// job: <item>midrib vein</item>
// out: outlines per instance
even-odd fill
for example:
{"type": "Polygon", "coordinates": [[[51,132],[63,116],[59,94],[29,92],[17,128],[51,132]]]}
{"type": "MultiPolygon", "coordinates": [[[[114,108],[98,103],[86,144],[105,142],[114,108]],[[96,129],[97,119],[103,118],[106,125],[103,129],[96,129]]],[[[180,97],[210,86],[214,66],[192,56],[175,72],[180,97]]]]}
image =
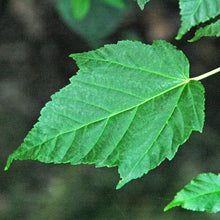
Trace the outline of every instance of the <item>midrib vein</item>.
{"type": "Polygon", "coordinates": [[[208,192],[205,192],[195,196],[192,196],[188,198],[180,200],[177,202],[187,201],[199,198],[200,197],[207,196],[205,195],[210,195],[218,193],[220,193],[220,187],[219,185],[219,189],[208,192]]]}
{"type": "MultiPolygon", "coordinates": [[[[111,114],[108,116],[103,117],[99,119],[92,121],[86,124],[84,124],[76,128],[60,133],[54,136],[39,144],[37,144],[29,148],[25,151],[24,150],[23,154],[28,151],[38,146],[40,146],[51,140],[55,138],[57,138],[62,135],[68,134],[69,133],[74,132],[84,127],[85,126],[87,126],[109,118],[114,117],[114,116],[122,113],[134,109],[132,108],[137,108],[142,105],[152,100],[177,88],[184,85],[184,84],[188,83],[187,80],[186,82],[182,82],[168,89],[163,91],[164,92],[159,93],[152,97],[143,101],[138,104],[134,106],[132,106],[124,110],[111,114]]],[[[24,139],[24,143],[19,147],[21,147],[26,144],[24,139]]],[[[37,122],[40,123],[41,121],[37,122]]],[[[12,153],[11,157],[13,155],[12,153]]],[[[16,154],[16,151],[15,152],[16,154]]]]}

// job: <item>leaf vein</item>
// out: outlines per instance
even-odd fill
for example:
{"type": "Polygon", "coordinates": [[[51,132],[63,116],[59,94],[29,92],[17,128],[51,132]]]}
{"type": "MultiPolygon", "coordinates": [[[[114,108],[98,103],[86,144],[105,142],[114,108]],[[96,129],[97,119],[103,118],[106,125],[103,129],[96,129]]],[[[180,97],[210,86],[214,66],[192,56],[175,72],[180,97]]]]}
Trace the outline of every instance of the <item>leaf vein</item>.
{"type": "MultiPolygon", "coordinates": [[[[164,74],[150,70],[145,69],[140,67],[135,66],[131,66],[124,64],[114,61],[112,61],[104,59],[98,58],[86,57],[84,53],[82,57],[81,55],[81,58],[85,59],[98,61],[105,62],[117,65],[122,66],[129,69],[139,70],[145,72],[150,73],[161,76],[165,78],[176,79],[174,80],[178,79],[178,80],[181,78],[174,77],[164,74]]],[[[80,57],[81,54],[77,54],[77,57],[80,57]]]]}
{"type": "Polygon", "coordinates": [[[87,105],[89,105],[103,110],[109,113],[113,113],[111,111],[107,109],[100,106],[96,105],[92,103],[87,102],[83,100],[76,99],[69,97],[61,97],[59,98],[65,99],[69,99],[69,100],[78,102],[83,103],[87,105]]]}
{"type": "MultiPolygon", "coordinates": [[[[105,116],[103,118],[99,119],[97,119],[88,123],[78,127],[78,128],[71,129],[71,130],[60,133],[50,138],[44,142],[40,143],[43,144],[48,141],[49,141],[54,138],[58,136],[70,133],[79,129],[90,124],[95,123],[102,120],[108,118],[106,117],[110,117],[109,118],[132,109],[141,105],[156,98],[157,97],[167,93],[168,92],[185,84],[185,82],[183,82],[181,83],[176,85],[166,90],[151,97],[138,104],[135,106],[133,106],[119,112],[114,113],[108,116],[105,116]]],[[[33,146],[32,147],[27,149],[24,151],[22,152],[24,153],[31,149],[36,147],[40,145],[38,144],[37,144],[33,146]]]]}
{"type": "Polygon", "coordinates": [[[103,127],[101,132],[96,141],[93,145],[90,150],[82,159],[82,162],[84,160],[87,155],[91,152],[92,152],[94,146],[97,144],[104,132],[108,122],[110,118],[107,118],[103,120],[107,120],[105,122],[105,125],[103,127]]]}
{"type": "Polygon", "coordinates": [[[133,107],[135,108],[136,108],[136,109],[133,116],[132,117],[131,121],[130,122],[127,127],[127,128],[123,134],[122,135],[118,142],[114,147],[107,157],[103,160],[100,162],[99,161],[99,165],[101,165],[107,160],[108,160],[109,157],[118,146],[128,131],[136,115],[138,107],[133,107]]]}
{"type": "MultiPolygon", "coordinates": [[[[159,133],[158,131],[158,135],[155,138],[150,147],[146,149],[146,151],[141,155],[139,159],[135,164],[131,170],[126,177],[127,178],[128,178],[137,166],[144,158],[149,151],[154,145],[154,144],[161,134],[164,129],[168,123],[174,112],[177,106],[178,105],[176,104],[173,109],[173,110],[167,119],[160,131],[159,133]]],[[[177,104],[178,102],[179,100],[185,87],[184,85],[177,100],[177,104]]]]}
{"type": "Polygon", "coordinates": [[[139,96],[132,93],[130,93],[114,88],[108,87],[103,85],[92,83],[81,81],[77,79],[76,81],[82,83],[86,85],[90,85],[95,87],[95,86],[106,89],[116,91],[126,95],[132,96],[139,99],[144,100],[145,100],[144,98],[139,96]]]}

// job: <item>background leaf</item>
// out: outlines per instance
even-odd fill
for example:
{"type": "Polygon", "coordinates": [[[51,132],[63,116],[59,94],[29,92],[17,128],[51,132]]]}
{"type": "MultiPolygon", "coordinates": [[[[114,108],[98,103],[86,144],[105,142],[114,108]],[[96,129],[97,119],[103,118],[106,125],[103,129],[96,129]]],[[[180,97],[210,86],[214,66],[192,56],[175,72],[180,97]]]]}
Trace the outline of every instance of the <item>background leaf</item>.
{"type": "Polygon", "coordinates": [[[140,8],[143,10],[146,3],[150,1],[151,0],[137,0],[137,2],[140,8]]]}
{"type": "Polygon", "coordinates": [[[102,40],[113,32],[115,31],[121,20],[125,15],[127,11],[130,7],[133,2],[129,0],[125,0],[125,8],[116,8],[103,2],[99,0],[95,0],[91,1],[90,10],[84,18],[79,20],[74,18],[73,13],[71,7],[71,1],[56,0],[56,5],[59,12],[63,19],[69,26],[73,30],[81,36],[85,40],[86,40],[91,47],[95,48],[102,43],[102,40]]]}
{"type": "Polygon", "coordinates": [[[216,175],[211,173],[206,173],[208,174],[201,174],[196,177],[179,192],[177,194],[172,202],[165,207],[165,211],[172,208],[172,207],[181,206],[186,209],[189,209],[195,211],[205,211],[215,213],[219,211],[220,211],[220,174],[216,175]]]}
{"type": "Polygon", "coordinates": [[[119,8],[124,8],[125,6],[124,1],[122,0],[99,0],[106,3],[114,7],[119,8]]]}
{"type": "Polygon", "coordinates": [[[7,169],[13,160],[33,159],[48,163],[69,163],[73,164],[88,163],[95,163],[97,167],[107,166],[112,167],[117,166],[122,179],[117,187],[119,188],[131,180],[140,177],[145,173],[159,165],[165,158],[172,159],[178,149],[179,145],[186,141],[193,130],[202,131],[204,120],[204,90],[202,84],[196,81],[189,81],[189,65],[188,61],[182,52],[177,50],[170,44],[163,41],[155,41],[152,46],[130,41],[122,41],[115,45],[108,45],[97,50],[85,53],[72,55],[80,69],[77,76],[72,76],[70,84],[52,96],[52,101],[46,104],[42,111],[39,121],[29,133],[20,147],[9,157],[6,168],[7,169]]]}
{"type": "Polygon", "coordinates": [[[213,18],[214,18],[220,14],[220,1],[218,0],[180,0],[179,2],[180,6],[181,12],[180,11],[182,23],[177,36],[176,39],[181,39],[184,34],[188,31],[194,26],[207,21],[213,18]]]}
{"type": "Polygon", "coordinates": [[[71,3],[73,15],[75,19],[81,19],[86,16],[86,15],[88,12],[90,8],[90,0],[71,0],[71,3]]]}
{"type": "Polygon", "coordinates": [[[194,37],[190,40],[189,41],[189,42],[193,42],[198,40],[202,37],[207,36],[214,36],[219,37],[220,35],[220,19],[204,27],[199,28],[196,32],[194,37]]]}

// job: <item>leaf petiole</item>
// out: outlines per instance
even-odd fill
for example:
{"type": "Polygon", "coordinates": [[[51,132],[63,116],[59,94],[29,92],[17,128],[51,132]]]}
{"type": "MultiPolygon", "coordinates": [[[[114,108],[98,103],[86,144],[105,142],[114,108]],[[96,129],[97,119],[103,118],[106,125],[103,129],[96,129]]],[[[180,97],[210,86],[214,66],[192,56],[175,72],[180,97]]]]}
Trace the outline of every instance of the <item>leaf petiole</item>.
{"type": "Polygon", "coordinates": [[[213,70],[208,72],[196,77],[191,78],[190,80],[194,80],[198,81],[208,77],[217,73],[220,72],[220,67],[217,68],[213,70]]]}

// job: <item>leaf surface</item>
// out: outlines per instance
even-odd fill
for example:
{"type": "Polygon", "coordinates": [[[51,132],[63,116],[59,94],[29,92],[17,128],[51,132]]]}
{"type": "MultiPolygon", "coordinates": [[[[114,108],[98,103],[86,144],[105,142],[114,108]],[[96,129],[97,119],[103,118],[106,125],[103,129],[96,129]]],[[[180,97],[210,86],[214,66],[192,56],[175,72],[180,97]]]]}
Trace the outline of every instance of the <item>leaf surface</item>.
{"type": "Polygon", "coordinates": [[[142,10],[143,10],[146,3],[150,1],[151,0],[137,0],[137,2],[139,6],[141,9],[142,10]]]}
{"type": "Polygon", "coordinates": [[[172,207],[181,206],[186,209],[189,209],[195,211],[205,211],[213,213],[220,211],[220,174],[216,175],[212,173],[209,173],[205,174],[201,174],[196,177],[179,192],[177,194],[172,202],[165,207],[165,211],[172,208],[172,207]]]}
{"type": "Polygon", "coordinates": [[[198,40],[202,37],[207,36],[214,36],[219,37],[220,35],[220,19],[204,27],[199,28],[196,32],[194,37],[190,40],[188,41],[193,42],[198,40]]]}
{"type": "Polygon", "coordinates": [[[194,26],[204,22],[208,21],[213,18],[214,18],[220,14],[220,1],[218,0],[180,0],[179,2],[180,6],[181,12],[180,11],[182,23],[177,36],[176,39],[181,39],[184,34],[188,31],[194,26]]]}
{"type": "Polygon", "coordinates": [[[52,101],[48,102],[41,112],[40,120],[29,133],[20,147],[9,157],[6,168],[10,166],[12,160],[23,160],[28,159],[37,160],[48,163],[64,163],[79,164],[83,163],[96,164],[96,167],[113,167],[117,166],[121,179],[117,187],[118,189],[131,180],[140,177],[145,173],[159,165],[165,158],[172,159],[181,144],[187,140],[193,130],[202,131],[204,120],[204,89],[200,81],[189,81],[189,62],[183,53],[170,44],[164,41],[156,41],[151,45],[146,45],[139,42],[121,41],[114,45],[107,45],[97,50],[84,53],[71,55],[76,61],[80,69],[77,75],[70,78],[70,84],[51,97],[52,101]]]}

